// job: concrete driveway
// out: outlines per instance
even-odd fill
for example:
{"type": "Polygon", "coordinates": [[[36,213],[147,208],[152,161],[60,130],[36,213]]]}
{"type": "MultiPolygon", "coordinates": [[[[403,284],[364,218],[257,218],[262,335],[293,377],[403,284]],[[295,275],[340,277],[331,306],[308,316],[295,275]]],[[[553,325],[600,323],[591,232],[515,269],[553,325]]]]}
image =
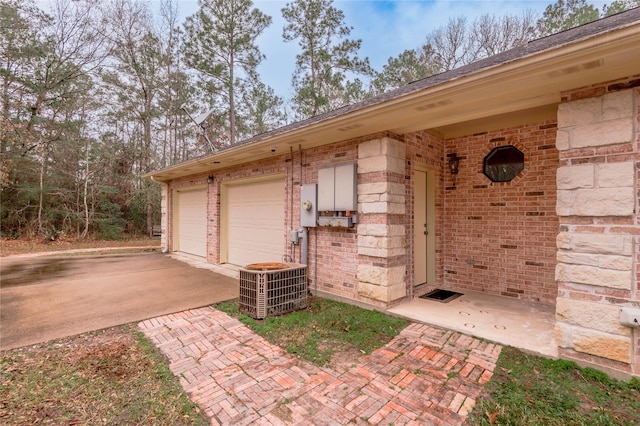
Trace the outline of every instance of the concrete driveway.
{"type": "Polygon", "coordinates": [[[238,280],[203,269],[194,267],[163,254],[127,254],[116,255],[53,257],[7,257],[0,259],[0,351],[42,342],[203,306],[238,297],[238,280]]]}

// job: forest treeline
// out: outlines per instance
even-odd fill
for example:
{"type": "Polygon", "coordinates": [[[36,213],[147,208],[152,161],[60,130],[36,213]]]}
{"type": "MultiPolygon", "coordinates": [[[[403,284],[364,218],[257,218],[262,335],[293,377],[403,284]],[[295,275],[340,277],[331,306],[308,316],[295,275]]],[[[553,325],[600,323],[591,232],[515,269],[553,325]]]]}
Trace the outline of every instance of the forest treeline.
{"type": "Polygon", "coordinates": [[[354,39],[343,12],[330,0],[294,0],[280,9],[285,22],[281,42],[294,44],[297,52],[294,72],[290,77],[292,98],[284,99],[262,81],[257,68],[265,58],[256,40],[273,21],[249,0],[199,0],[197,12],[181,21],[176,0],[163,0],[158,8],[151,10],[148,2],[137,0],[54,0],[49,11],[40,9],[34,0],[0,0],[0,205],[0,237],[85,238],[114,238],[147,233],[159,222],[160,200],[159,186],[140,178],[144,173],[204,155],[221,146],[233,144],[251,136],[340,107],[495,54],[538,38],[640,5],[640,0],[617,0],[600,10],[585,0],[559,0],[549,4],[540,16],[526,9],[519,15],[485,15],[473,20],[460,16],[416,38],[417,48],[400,52],[377,71],[360,54],[361,40],[354,39]]]}

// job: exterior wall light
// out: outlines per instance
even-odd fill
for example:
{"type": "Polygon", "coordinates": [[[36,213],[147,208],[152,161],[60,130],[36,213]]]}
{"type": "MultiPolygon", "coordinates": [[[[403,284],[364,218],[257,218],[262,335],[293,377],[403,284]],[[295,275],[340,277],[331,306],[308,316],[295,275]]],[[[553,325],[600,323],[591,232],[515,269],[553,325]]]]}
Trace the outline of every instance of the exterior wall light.
{"type": "Polygon", "coordinates": [[[459,163],[460,159],[455,152],[454,154],[450,154],[450,157],[448,163],[449,169],[452,175],[454,175],[458,174],[459,168],[459,163]]]}
{"type": "Polygon", "coordinates": [[[213,175],[209,175],[207,179],[208,184],[212,184],[214,181],[214,177],[213,175]]]}

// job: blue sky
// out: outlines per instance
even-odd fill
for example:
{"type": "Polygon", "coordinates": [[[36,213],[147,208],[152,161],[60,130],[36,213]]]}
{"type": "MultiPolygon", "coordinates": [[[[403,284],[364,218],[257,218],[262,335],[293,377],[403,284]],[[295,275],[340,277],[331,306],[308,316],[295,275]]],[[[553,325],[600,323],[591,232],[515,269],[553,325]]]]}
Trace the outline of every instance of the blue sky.
{"type": "MultiPolygon", "coordinates": [[[[362,40],[360,57],[368,57],[374,69],[379,70],[386,64],[389,57],[396,56],[404,50],[418,47],[423,43],[428,33],[447,23],[450,18],[466,15],[470,20],[484,14],[520,14],[527,8],[537,11],[541,14],[551,1],[543,0],[516,1],[482,0],[465,1],[423,0],[374,1],[370,0],[334,0],[334,6],[344,12],[346,24],[353,27],[351,37],[362,40]]],[[[267,57],[259,70],[264,82],[274,88],[279,95],[290,99],[290,83],[295,64],[295,56],[299,51],[296,43],[283,43],[282,38],[282,30],[284,22],[280,12],[287,2],[276,0],[254,0],[254,5],[273,18],[273,24],[260,36],[259,43],[262,51],[267,57]]],[[[186,7],[186,0],[179,8],[186,7]]]]}

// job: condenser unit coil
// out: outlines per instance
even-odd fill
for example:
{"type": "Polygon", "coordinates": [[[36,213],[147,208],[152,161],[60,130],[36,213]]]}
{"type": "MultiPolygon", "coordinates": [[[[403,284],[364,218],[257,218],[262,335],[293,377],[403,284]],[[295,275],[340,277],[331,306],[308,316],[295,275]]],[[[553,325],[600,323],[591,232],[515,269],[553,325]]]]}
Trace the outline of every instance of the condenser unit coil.
{"type": "Polygon", "coordinates": [[[239,306],[240,312],[256,319],[263,319],[269,316],[275,316],[307,308],[307,265],[297,264],[273,263],[256,263],[240,269],[240,299],[239,306]]]}

